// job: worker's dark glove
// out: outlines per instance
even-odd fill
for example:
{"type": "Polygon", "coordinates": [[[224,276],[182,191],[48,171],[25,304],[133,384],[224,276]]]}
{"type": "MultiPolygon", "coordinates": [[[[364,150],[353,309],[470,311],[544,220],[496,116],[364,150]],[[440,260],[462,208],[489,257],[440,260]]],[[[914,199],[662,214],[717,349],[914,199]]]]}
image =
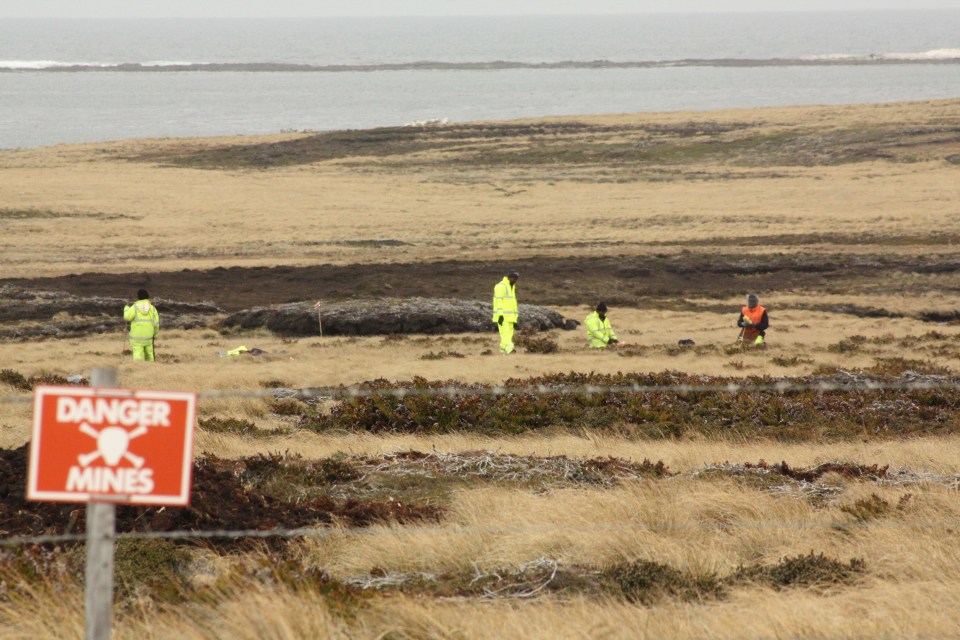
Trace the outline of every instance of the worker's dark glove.
{"type": "Polygon", "coordinates": [[[608,341],[608,344],[612,344],[613,345],[618,344],[618,340],[615,338],[613,338],[608,341]]]}
{"type": "Polygon", "coordinates": [[[504,321],[504,316],[500,315],[498,318],[497,323],[498,325],[502,325],[504,321]]]}

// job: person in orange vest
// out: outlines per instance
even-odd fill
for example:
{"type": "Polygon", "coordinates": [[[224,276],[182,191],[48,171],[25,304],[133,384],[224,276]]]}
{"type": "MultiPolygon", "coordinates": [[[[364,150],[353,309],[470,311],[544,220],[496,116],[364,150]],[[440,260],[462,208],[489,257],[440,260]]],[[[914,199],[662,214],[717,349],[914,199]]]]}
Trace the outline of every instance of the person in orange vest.
{"type": "Polygon", "coordinates": [[[746,299],[746,304],[742,309],[736,326],[742,327],[742,339],[744,343],[752,344],[758,346],[763,345],[765,340],[765,332],[769,325],[769,320],[767,312],[765,308],[759,304],[758,296],[754,294],[749,294],[746,299]]]}

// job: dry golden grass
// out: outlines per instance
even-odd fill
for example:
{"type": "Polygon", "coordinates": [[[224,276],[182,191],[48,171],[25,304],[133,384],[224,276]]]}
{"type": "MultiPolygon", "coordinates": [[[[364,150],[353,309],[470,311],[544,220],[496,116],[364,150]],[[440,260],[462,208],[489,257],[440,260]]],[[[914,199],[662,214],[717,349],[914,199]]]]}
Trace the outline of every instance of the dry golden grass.
{"type": "MultiPolygon", "coordinates": [[[[817,232],[840,235],[879,234],[889,236],[960,232],[956,211],[957,167],[938,158],[907,162],[865,162],[826,167],[776,167],[776,177],[746,173],[747,177],[659,182],[607,181],[604,166],[584,168],[577,181],[565,180],[549,162],[523,171],[498,167],[473,171],[467,180],[447,163],[433,164],[429,152],[413,156],[415,172],[392,169],[376,157],[263,170],[211,171],[130,162],[122,158],[173,148],[201,147],[224,143],[247,144],[291,137],[270,137],[189,141],[143,140],[0,153],[0,200],[6,207],[42,213],[32,218],[2,220],[7,232],[0,241],[0,268],[6,277],[31,277],[91,270],[108,272],[285,264],[424,261],[457,257],[489,259],[492,245],[500,256],[566,255],[572,242],[583,256],[609,253],[611,242],[618,253],[676,251],[648,245],[652,242],[681,243],[700,240],[817,232]],[[409,245],[372,248],[351,243],[381,239],[399,240],[409,245]],[[63,251],[62,228],[72,220],[69,251],[63,251]]],[[[956,123],[960,106],[956,100],[893,105],[720,111],[713,113],[646,114],[566,119],[603,124],[761,123],[772,131],[821,127],[826,131],[850,127],[956,123]]],[[[682,167],[689,172],[737,174],[738,168],[693,162],[682,167]]]]}
{"type": "MultiPolygon", "coordinates": [[[[441,600],[397,596],[368,599],[347,614],[330,612],[338,603],[311,590],[249,582],[225,590],[214,603],[125,607],[117,619],[117,638],[378,638],[390,633],[403,638],[528,638],[833,637],[951,637],[960,567],[960,554],[948,527],[927,526],[934,522],[957,521],[960,510],[953,491],[938,486],[884,487],[849,484],[849,494],[830,508],[815,507],[787,494],[762,492],[734,482],[714,482],[686,478],[668,482],[640,482],[612,490],[564,490],[537,496],[518,491],[472,490],[459,495],[453,513],[443,526],[420,531],[399,527],[376,528],[362,535],[338,534],[305,543],[301,562],[326,568],[343,579],[378,572],[478,573],[495,571],[545,557],[564,565],[603,567],[624,560],[651,559],[697,574],[728,574],[739,565],[769,563],[815,549],[832,557],[864,559],[868,573],[854,585],[777,590],[742,585],[720,600],[695,605],[668,601],[654,607],[628,605],[616,599],[551,596],[533,599],[441,600]],[[907,506],[867,527],[850,526],[855,520],[838,508],[873,493],[893,504],[909,493],[907,506]]],[[[2,638],[79,637],[82,626],[82,595],[76,587],[39,586],[1,606],[2,638]]]]}
{"type": "MultiPolygon", "coordinates": [[[[373,455],[406,450],[452,452],[491,450],[506,454],[663,460],[677,477],[624,482],[609,488],[568,487],[537,491],[486,484],[456,489],[436,527],[378,526],[361,533],[341,531],[302,543],[301,561],[343,579],[379,572],[465,572],[513,567],[541,558],[594,568],[644,558],[696,573],[727,574],[741,564],[764,563],[813,551],[845,561],[863,557],[868,570],[858,584],[822,589],[739,587],[725,599],[703,603],[663,602],[653,607],[578,595],[488,601],[401,595],[371,598],[345,613],[330,596],[250,579],[208,601],[172,606],[145,601],[118,614],[117,638],[785,638],[954,638],[960,617],[960,554],[954,537],[960,510],[948,477],[960,475],[960,438],[932,437],[877,442],[779,443],[771,441],[641,440],[587,430],[510,437],[291,432],[268,439],[199,432],[197,451],[228,458],[287,451],[312,459],[340,455],[373,455]],[[698,478],[694,472],[714,463],[764,460],[800,467],[838,460],[939,475],[939,480],[905,485],[825,478],[837,490],[820,500],[727,477],[698,478]],[[860,528],[845,508],[874,494],[895,507],[860,528]]],[[[777,168],[775,178],[725,165],[686,166],[716,179],[610,182],[602,167],[578,168],[558,177],[553,167],[475,169],[465,177],[425,152],[413,173],[373,160],[334,161],[262,171],[211,171],[130,162],[119,157],[222,144],[225,140],[140,140],[0,153],[0,203],[27,216],[0,218],[0,276],[29,277],[93,270],[111,272],[256,265],[414,261],[457,258],[490,259],[493,244],[498,257],[579,255],[677,253],[685,243],[724,238],[726,252],[738,252],[737,238],[799,234],[872,235],[879,245],[829,245],[833,254],[887,253],[905,256],[954,252],[950,244],[900,245],[900,237],[959,233],[957,166],[938,159],[777,168]],[[372,248],[352,240],[397,239],[408,245],[372,248]]],[[[888,318],[870,319],[831,311],[838,305],[874,306],[901,313],[957,310],[956,284],[946,275],[941,291],[905,296],[799,291],[762,292],[772,323],[767,351],[728,352],[741,299],[679,299],[675,309],[637,311],[612,307],[611,318],[622,340],[645,345],[627,355],[584,350],[582,330],[549,334],[561,347],[557,354],[483,355],[495,347],[495,334],[415,338],[308,338],[285,341],[263,332],[224,337],[213,330],[163,331],[157,347],[162,362],[149,366],[124,360],[121,333],[66,340],[0,342],[0,366],[26,375],[88,373],[94,367],[117,366],[123,387],[195,390],[262,389],[267,382],[299,388],[414,378],[488,384],[560,372],[679,372],[729,376],[797,376],[825,367],[866,368],[885,358],[914,358],[957,373],[959,328],[888,318]],[[243,344],[270,352],[262,358],[220,359],[214,352],[243,344]],[[840,353],[830,347],[853,335],[865,336],[863,348],[840,353]],[[465,358],[420,359],[440,350],[460,352],[465,358]],[[698,349],[676,350],[680,338],[695,339],[698,349]],[[943,337],[931,342],[923,337],[934,328],[943,337]]],[[[575,118],[598,125],[763,122],[771,129],[958,122],[960,101],[915,104],[634,115],[575,118]]],[[[81,637],[84,597],[75,585],[38,584],[0,601],[0,638],[81,637]]],[[[290,424],[260,399],[203,399],[199,415],[244,418],[267,430],[290,424]]],[[[29,440],[31,404],[0,403],[0,447],[17,447],[29,440]]],[[[212,584],[231,570],[212,550],[195,550],[212,584]]],[[[823,246],[744,247],[744,253],[827,251],[823,246]]],[[[588,308],[559,308],[565,316],[583,320],[588,308]]],[[[296,136],[232,139],[248,143],[296,136]]],[[[0,385],[0,395],[30,396],[0,385]]]]}
{"type": "MultiPolygon", "coordinates": [[[[867,637],[885,639],[954,638],[960,606],[957,581],[938,579],[897,584],[875,583],[829,595],[803,591],[778,592],[767,589],[744,590],[727,601],[706,606],[689,604],[667,604],[653,608],[639,607],[613,600],[578,599],[480,602],[461,600],[435,602],[418,598],[396,597],[365,607],[350,624],[329,614],[323,596],[281,589],[269,591],[254,588],[224,599],[221,604],[202,613],[190,610],[152,611],[119,626],[115,635],[119,639],[163,640],[177,638],[194,640],[266,638],[270,640],[384,638],[440,640],[470,638],[497,640],[504,638],[531,639],[546,638],[611,640],[625,638],[740,638],[773,639],[793,637],[852,640],[867,637]]],[[[13,639],[45,637],[82,638],[82,619],[78,612],[50,627],[43,626],[44,612],[25,608],[21,626],[2,629],[0,637],[13,639]]]]}
{"type": "Polygon", "coordinates": [[[56,584],[49,582],[29,583],[24,581],[18,590],[5,593],[6,600],[0,608],[0,637],[12,640],[25,640],[33,638],[47,638],[80,639],[84,637],[84,591],[73,584],[56,584]]]}
{"type": "Polygon", "coordinates": [[[763,492],[736,482],[711,479],[681,478],[670,481],[647,481],[603,491],[578,489],[554,491],[540,496],[517,490],[481,489],[459,492],[443,527],[420,530],[398,526],[372,530],[359,535],[330,536],[310,542],[310,557],[338,578],[368,574],[373,569],[395,572],[469,572],[473,568],[489,571],[530,562],[544,556],[566,565],[608,566],[618,562],[641,559],[665,563],[693,573],[729,574],[740,565],[767,563],[817,550],[835,558],[865,558],[871,575],[886,579],[931,579],[947,566],[960,567],[960,554],[945,531],[956,525],[960,511],[952,490],[940,486],[906,487],[851,486],[837,504],[825,509],[785,492],[763,492]],[[839,508],[874,494],[894,505],[909,492],[908,506],[886,519],[871,521],[869,528],[843,528],[856,520],[839,508]]]}
{"type": "Polygon", "coordinates": [[[825,597],[807,592],[775,592],[761,589],[740,593],[730,601],[709,606],[677,604],[646,608],[613,601],[599,603],[592,600],[517,602],[424,602],[414,599],[398,599],[383,604],[365,618],[362,637],[377,638],[382,633],[395,633],[390,637],[442,639],[452,638],[493,639],[505,638],[612,639],[698,638],[761,639],[800,638],[834,639],[885,638],[890,639],[953,638],[960,618],[956,615],[958,583],[936,580],[905,585],[878,584],[825,597]]]}
{"type": "MultiPolygon", "coordinates": [[[[329,613],[323,598],[316,594],[284,589],[267,589],[251,585],[240,593],[225,596],[213,607],[160,607],[148,605],[130,610],[114,625],[113,639],[145,640],[180,639],[293,640],[309,638],[337,640],[353,637],[346,632],[346,625],[329,613]]],[[[33,589],[27,594],[18,596],[0,608],[0,638],[7,640],[22,640],[43,638],[84,639],[84,595],[82,587],[46,584],[33,589]]]]}

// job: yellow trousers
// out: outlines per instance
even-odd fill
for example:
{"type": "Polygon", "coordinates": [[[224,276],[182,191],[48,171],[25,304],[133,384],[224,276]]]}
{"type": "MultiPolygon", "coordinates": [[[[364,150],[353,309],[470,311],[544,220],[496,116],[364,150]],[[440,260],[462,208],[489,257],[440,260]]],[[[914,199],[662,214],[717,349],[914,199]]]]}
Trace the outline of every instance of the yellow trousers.
{"type": "Polygon", "coordinates": [[[131,349],[134,361],[155,361],[154,346],[152,341],[140,341],[131,339],[130,341],[131,349]]]}
{"type": "Polygon", "coordinates": [[[503,354],[508,354],[514,352],[513,335],[514,335],[516,323],[504,321],[503,323],[498,325],[498,327],[500,338],[500,352],[503,354]]]}

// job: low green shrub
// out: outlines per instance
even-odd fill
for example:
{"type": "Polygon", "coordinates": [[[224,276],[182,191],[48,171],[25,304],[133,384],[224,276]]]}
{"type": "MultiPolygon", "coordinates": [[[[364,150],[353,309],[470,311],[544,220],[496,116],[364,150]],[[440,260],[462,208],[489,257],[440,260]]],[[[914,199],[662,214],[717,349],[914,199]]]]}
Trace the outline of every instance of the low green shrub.
{"type": "MultiPolygon", "coordinates": [[[[485,387],[454,382],[431,382],[421,378],[399,383],[377,380],[364,385],[373,390],[405,389],[405,396],[379,395],[339,399],[327,413],[301,419],[300,428],[321,431],[335,429],[373,432],[434,433],[465,431],[494,434],[516,434],[548,428],[585,429],[623,429],[636,437],[660,439],[708,436],[737,439],[747,437],[792,441],[889,438],[926,434],[960,433],[960,391],[951,388],[921,390],[899,389],[877,390],[855,387],[821,391],[815,388],[781,392],[774,390],[726,392],[730,384],[771,386],[783,379],[707,377],[667,372],[658,374],[555,374],[522,380],[508,380],[504,386],[507,393],[493,396],[485,387]],[[629,387],[660,387],[677,385],[716,386],[718,391],[629,391],[629,387]],[[570,390],[584,385],[623,387],[623,392],[592,392],[570,390]],[[457,395],[436,392],[449,385],[458,387],[457,395]]],[[[846,384],[848,376],[837,379],[809,376],[785,381],[815,387],[818,382],[846,384]]]]}
{"type": "Polygon", "coordinates": [[[863,559],[852,559],[846,563],[827,557],[823,553],[815,554],[812,550],[809,554],[781,559],[777,564],[770,566],[757,565],[747,568],[741,567],[729,578],[730,582],[752,581],[767,584],[775,588],[798,587],[825,586],[837,584],[850,584],[861,574],[865,572],[866,565],[863,559]]]}
{"type": "Polygon", "coordinates": [[[258,438],[267,439],[291,433],[295,427],[281,426],[275,429],[260,429],[251,421],[240,418],[224,418],[215,416],[206,418],[200,418],[197,423],[198,428],[211,433],[232,435],[250,438],[258,438]]]}
{"type": "Polygon", "coordinates": [[[528,353],[548,354],[560,352],[560,348],[557,342],[550,337],[545,335],[537,335],[519,334],[516,339],[516,346],[528,353]]]}
{"type": "Polygon", "coordinates": [[[696,601],[720,597],[725,594],[722,582],[713,575],[695,576],[661,563],[643,560],[616,565],[604,571],[601,575],[607,581],[629,602],[644,605],[652,605],[666,598],[672,598],[684,601],[696,601]]]}
{"type": "MultiPolygon", "coordinates": [[[[55,373],[43,372],[28,378],[13,370],[9,369],[0,370],[0,383],[6,384],[16,389],[23,391],[32,391],[34,386],[39,385],[51,385],[62,386],[74,384],[69,382],[64,376],[55,373]]],[[[73,385],[75,386],[85,386],[86,382],[73,385]]]]}
{"type": "Polygon", "coordinates": [[[283,454],[273,453],[244,459],[244,468],[240,473],[241,480],[251,487],[282,500],[295,501],[302,499],[309,490],[321,487],[357,480],[362,475],[356,466],[347,461],[334,457],[311,461],[304,460],[299,454],[283,454]]]}
{"type": "Polygon", "coordinates": [[[270,411],[276,415],[289,416],[311,416],[316,415],[316,410],[305,402],[295,398],[283,398],[270,401],[270,411]]]}
{"type": "Polygon", "coordinates": [[[867,342],[867,337],[860,335],[856,335],[841,339],[838,343],[827,346],[828,350],[835,353],[849,353],[859,351],[867,342]]]}
{"type": "Polygon", "coordinates": [[[16,389],[28,391],[32,388],[27,384],[27,379],[20,373],[10,369],[0,370],[0,382],[1,382],[16,389]]]}
{"type": "Polygon", "coordinates": [[[878,358],[873,366],[866,371],[876,376],[900,376],[909,371],[923,375],[950,375],[950,370],[935,363],[925,360],[908,359],[901,357],[894,357],[890,358],[878,358]]]}
{"type": "Polygon", "coordinates": [[[180,602],[188,590],[188,583],[182,572],[189,558],[187,550],[177,547],[172,541],[154,538],[124,538],[116,542],[114,562],[115,580],[115,596],[117,600],[126,600],[134,597],[143,592],[155,599],[170,602],[180,602]]]}
{"type": "Polygon", "coordinates": [[[802,364],[811,364],[814,362],[810,359],[795,355],[790,357],[784,356],[774,356],[770,361],[777,366],[786,367],[796,366],[802,364]]]}
{"type": "Polygon", "coordinates": [[[442,350],[436,353],[432,351],[419,357],[422,360],[439,360],[449,358],[465,358],[464,354],[456,351],[450,351],[442,350]]]}

